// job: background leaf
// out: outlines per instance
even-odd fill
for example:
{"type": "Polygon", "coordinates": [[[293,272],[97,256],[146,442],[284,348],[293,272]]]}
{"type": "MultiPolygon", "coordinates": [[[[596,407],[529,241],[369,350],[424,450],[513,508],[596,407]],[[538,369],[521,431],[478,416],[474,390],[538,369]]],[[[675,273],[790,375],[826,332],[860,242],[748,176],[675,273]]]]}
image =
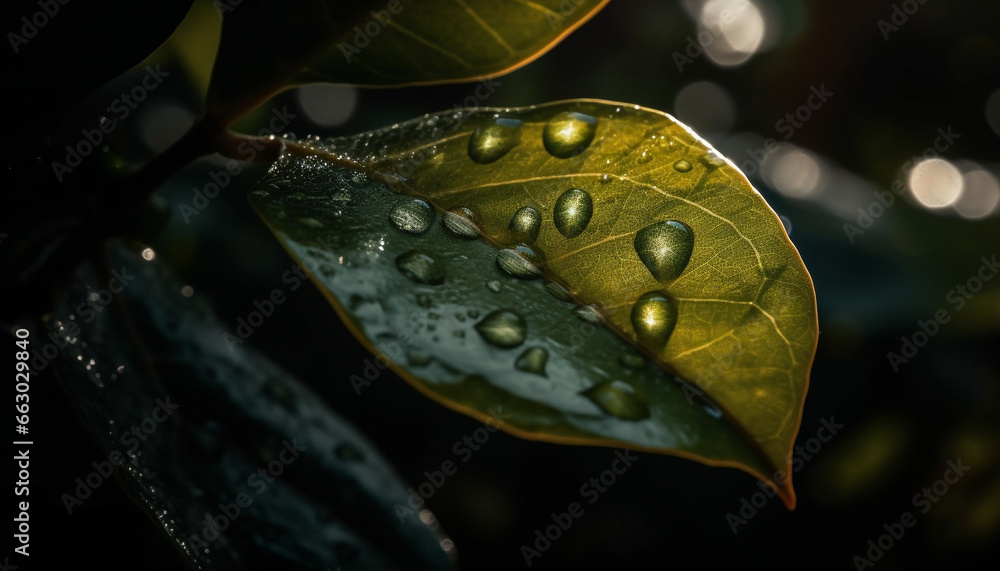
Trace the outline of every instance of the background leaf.
{"type": "MultiPolygon", "coordinates": [[[[816,336],[815,303],[810,280],[775,215],[740,173],[694,135],[664,114],[599,102],[572,102],[522,110],[486,110],[437,116],[354,138],[327,142],[329,151],[356,160],[410,192],[427,198],[443,211],[451,236],[439,228],[426,204],[409,197],[395,204],[380,191],[351,191],[314,174],[325,169],[317,158],[296,167],[280,166],[254,194],[254,204],[295,257],[319,263],[314,279],[338,300],[359,332],[395,360],[404,356],[392,331],[404,331],[421,355],[406,368],[419,388],[451,403],[457,409],[482,414],[506,391],[547,406],[512,424],[513,432],[556,440],[611,439],[653,449],[675,449],[716,462],[736,463],[768,482],[774,470],[790,471],[789,449],[796,433],[816,336]],[[733,452],[734,439],[724,438],[723,455],[709,443],[718,433],[693,444],[672,432],[686,424],[670,405],[691,400],[675,386],[628,371],[619,360],[629,346],[604,329],[592,346],[570,336],[582,320],[607,321],[607,327],[707,393],[721,408],[709,403],[707,410],[745,432],[743,445],[764,461],[733,452]],[[662,221],[677,218],[690,226],[695,237],[691,255],[670,275],[655,279],[649,269],[664,270],[641,254],[662,221]],[[521,282],[544,273],[562,283],[585,306],[574,310],[544,295],[542,285],[521,282]],[[503,249],[479,249],[454,234],[475,238],[478,230],[503,249]],[[549,355],[544,375],[532,374],[530,361],[541,353],[549,355]],[[443,320],[423,332],[405,319],[443,320]],[[502,276],[516,292],[510,299],[490,294],[504,289],[502,276]],[[441,367],[425,369],[428,356],[442,361],[441,367]],[[655,321],[645,336],[641,324],[655,321]],[[386,234],[389,219],[397,228],[386,234]],[[654,291],[659,298],[642,303],[654,291]]],[[[787,483],[780,490],[791,506],[795,500],[787,483]]]]}
{"type": "Polygon", "coordinates": [[[199,300],[181,294],[181,285],[157,262],[148,262],[119,245],[111,245],[107,269],[86,262],[78,269],[76,282],[62,296],[48,324],[53,338],[67,343],[54,362],[65,387],[72,396],[85,423],[106,453],[119,451],[126,456],[120,474],[127,492],[163,530],[193,568],[253,569],[258,568],[306,569],[452,569],[445,538],[425,525],[433,516],[398,518],[394,506],[408,502],[405,486],[371,443],[294,378],[261,355],[225,338],[229,333],[199,300]],[[233,503],[241,492],[253,498],[212,540],[204,520],[222,514],[220,504],[233,503]],[[271,480],[249,480],[278,457],[287,441],[305,449],[271,480]],[[149,414],[159,400],[167,400],[178,408],[151,433],[147,428],[149,414]],[[132,426],[142,426],[147,437],[135,447],[119,437],[132,426]],[[124,289],[108,301],[108,279],[123,275],[124,289]],[[207,551],[190,539],[194,535],[209,545],[207,551]]]}
{"type": "Polygon", "coordinates": [[[392,86],[474,80],[509,72],[541,55],[598,11],[609,0],[510,0],[499,2],[492,0],[354,0],[350,2],[333,2],[329,0],[297,0],[293,2],[271,2],[267,0],[247,0],[224,13],[223,35],[209,93],[209,106],[218,117],[234,118],[278,90],[319,81],[374,86],[392,86]]]}

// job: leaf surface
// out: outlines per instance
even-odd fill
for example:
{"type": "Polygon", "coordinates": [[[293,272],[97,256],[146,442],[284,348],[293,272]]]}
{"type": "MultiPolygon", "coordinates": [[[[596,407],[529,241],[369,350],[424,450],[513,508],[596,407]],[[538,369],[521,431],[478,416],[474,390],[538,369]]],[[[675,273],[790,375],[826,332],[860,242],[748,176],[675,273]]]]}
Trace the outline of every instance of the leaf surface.
{"type": "MultiPolygon", "coordinates": [[[[327,407],[315,393],[262,355],[238,343],[197,296],[188,298],[160,261],[148,261],[116,243],[109,247],[108,268],[86,262],[79,267],[75,282],[62,295],[47,324],[50,336],[63,348],[53,362],[86,427],[109,458],[124,458],[118,474],[126,491],[173,542],[190,567],[198,569],[319,569],[354,568],[367,570],[454,569],[454,561],[443,548],[445,536],[427,526],[409,509],[406,487],[376,448],[355,428],[327,407]],[[140,425],[145,433],[140,443],[127,430],[140,425]],[[206,518],[215,518],[223,532],[206,527],[206,518]],[[220,503],[230,505],[228,514],[221,512],[220,503]],[[150,419],[161,420],[151,432],[150,419]]],[[[80,475],[92,468],[80,465],[80,475]]]]}
{"type": "MultiPolygon", "coordinates": [[[[660,112],[606,102],[574,101],[521,109],[483,109],[429,117],[371,133],[313,144],[312,157],[282,159],[250,200],[295,258],[313,263],[313,277],[353,328],[422,391],[474,417],[503,402],[519,414],[506,429],[523,436],[581,443],[620,443],[739,467],[770,483],[776,470],[790,473],[790,451],[797,432],[817,337],[815,298],[809,275],[775,214],[740,172],[682,124],[660,112]],[[625,366],[636,349],[687,384],[679,385],[657,368],[625,366]],[[545,374],[530,373],[531,349],[545,351],[545,374]],[[572,295],[570,304],[546,293],[560,287],[572,295]],[[360,171],[389,182],[398,194],[366,178],[360,171]],[[354,175],[336,170],[334,164],[353,164],[354,175]],[[417,198],[434,205],[434,211],[414,205],[417,198]]],[[[787,504],[795,505],[790,482],[776,484],[787,504]]]]}
{"type": "Polygon", "coordinates": [[[295,86],[315,82],[347,83],[368,86],[393,86],[478,80],[512,71],[541,55],[597,12],[609,0],[354,0],[342,3],[329,0],[298,0],[290,3],[267,0],[246,0],[224,14],[222,39],[209,93],[209,105],[219,117],[233,117],[233,110],[252,107],[275,92],[295,86]]]}

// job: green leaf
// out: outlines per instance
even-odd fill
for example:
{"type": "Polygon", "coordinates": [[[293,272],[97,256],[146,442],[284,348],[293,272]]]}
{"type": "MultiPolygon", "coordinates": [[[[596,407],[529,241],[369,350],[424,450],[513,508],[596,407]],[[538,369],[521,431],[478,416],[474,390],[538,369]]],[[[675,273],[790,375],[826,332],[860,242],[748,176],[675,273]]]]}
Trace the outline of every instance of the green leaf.
{"type": "Polygon", "coordinates": [[[345,3],[328,0],[299,0],[291,3],[262,0],[247,0],[224,13],[222,39],[208,97],[213,114],[230,120],[278,91],[313,82],[330,82],[382,87],[477,80],[509,72],[540,56],[598,11],[609,0],[353,0],[345,3]]]}
{"type": "MultiPolygon", "coordinates": [[[[304,264],[352,329],[421,391],[464,413],[483,418],[489,408],[502,405],[514,415],[504,428],[520,436],[563,442],[633,446],[741,468],[770,483],[776,470],[788,472],[817,338],[815,298],[810,278],[776,215],[737,169],[682,124],[660,112],[607,102],[573,101],[520,109],[484,109],[432,116],[379,131],[294,149],[307,158],[284,157],[252,195],[251,202],[293,256],[304,264]],[[694,388],[677,384],[663,371],[634,357],[636,348],[694,388]],[[365,176],[390,182],[395,191],[424,198],[443,217],[365,176]],[[549,295],[567,299],[566,289],[581,307],[549,295]]],[[[795,505],[790,481],[775,483],[788,505],[795,505]]]]}
{"type": "MultiPolygon", "coordinates": [[[[242,345],[196,296],[188,298],[181,293],[182,285],[157,261],[148,261],[118,244],[111,245],[107,264],[80,264],[73,284],[62,294],[46,325],[50,336],[62,347],[53,363],[85,424],[109,458],[123,458],[118,474],[126,491],[167,535],[191,568],[204,569],[361,569],[365,570],[454,569],[454,560],[442,548],[444,535],[429,528],[410,506],[404,484],[374,446],[350,424],[328,408],[316,394],[261,354],[242,345]],[[141,424],[144,432],[141,443],[126,431],[141,424]],[[213,518],[223,533],[206,526],[206,518],[213,518]],[[161,421],[150,431],[150,418],[161,421]],[[258,475],[267,466],[271,476],[258,475]]],[[[92,468],[80,465],[81,475],[92,468]]]]}

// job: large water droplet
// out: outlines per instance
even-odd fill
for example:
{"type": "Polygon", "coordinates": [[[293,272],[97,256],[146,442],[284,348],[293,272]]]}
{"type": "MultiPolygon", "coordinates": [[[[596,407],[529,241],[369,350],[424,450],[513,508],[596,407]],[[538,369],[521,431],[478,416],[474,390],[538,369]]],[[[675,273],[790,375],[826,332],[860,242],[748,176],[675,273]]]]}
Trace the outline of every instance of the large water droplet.
{"type": "Polygon", "coordinates": [[[574,238],[582,233],[586,228],[593,214],[593,201],[591,195],[587,192],[578,188],[571,188],[560,195],[555,204],[553,214],[553,221],[559,232],[567,238],[574,238]]]}
{"type": "Polygon", "coordinates": [[[649,417],[650,413],[647,403],[639,396],[633,386],[623,381],[604,381],[580,393],[592,401],[607,413],[619,418],[627,420],[641,420],[649,417]]]}
{"type": "Polygon", "coordinates": [[[593,140],[596,133],[597,119],[589,115],[576,112],[562,112],[553,117],[544,127],[543,136],[543,143],[546,150],[552,155],[558,158],[568,158],[579,154],[585,150],[593,140]]]}
{"type": "Polygon", "coordinates": [[[592,304],[575,307],[573,311],[573,314],[584,321],[591,324],[600,326],[604,324],[606,318],[597,305],[592,304]]]}
{"type": "Polygon", "coordinates": [[[481,164],[491,163],[499,159],[519,144],[520,127],[522,122],[516,119],[498,118],[487,124],[476,128],[469,140],[468,152],[471,159],[475,162],[481,164]]]}
{"type": "Polygon", "coordinates": [[[395,261],[398,269],[408,278],[418,283],[433,285],[439,285],[445,281],[445,267],[437,258],[427,252],[416,250],[412,250],[398,256],[395,261]]]}
{"type": "Polygon", "coordinates": [[[653,291],[645,294],[634,304],[631,314],[631,320],[638,339],[642,344],[656,351],[663,348],[670,336],[676,324],[677,318],[677,312],[676,303],[664,293],[660,291],[653,291]]]}
{"type": "Polygon", "coordinates": [[[640,259],[657,280],[664,281],[678,278],[687,265],[693,249],[694,241],[693,231],[684,223],[674,220],[655,223],[640,230],[634,240],[634,246],[640,259]]]}
{"type": "Polygon", "coordinates": [[[475,327],[478,333],[488,342],[499,347],[510,348],[520,345],[525,339],[527,331],[527,325],[524,319],[518,314],[509,310],[496,310],[486,315],[475,327]]]}
{"type": "Polygon", "coordinates": [[[418,235],[424,233],[429,229],[435,218],[434,210],[426,201],[415,198],[406,198],[395,205],[389,213],[389,218],[397,228],[408,233],[418,235]]]}
{"type": "Polygon", "coordinates": [[[512,248],[500,250],[497,255],[496,260],[501,269],[513,276],[523,279],[533,279],[541,276],[541,270],[537,267],[541,260],[537,253],[526,245],[520,244],[512,248]]]}
{"type": "Polygon", "coordinates": [[[495,293],[499,293],[502,289],[502,283],[498,280],[491,280],[486,282],[486,287],[491,291],[495,293]]]}
{"type": "Polygon", "coordinates": [[[542,376],[546,376],[545,367],[549,355],[546,349],[539,347],[529,347],[519,356],[515,362],[515,367],[520,370],[542,376]]]}
{"type": "Polygon", "coordinates": [[[478,218],[473,211],[465,207],[453,207],[444,213],[443,218],[443,222],[447,230],[457,236],[467,238],[474,238],[478,237],[478,218]]]}
{"type": "Polygon", "coordinates": [[[509,224],[509,229],[514,238],[519,241],[526,242],[533,242],[536,240],[540,230],[542,218],[541,213],[536,208],[529,206],[524,206],[515,212],[509,224]]]}
{"type": "Polygon", "coordinates": [[[686,173],[691,171],[693,167],[689,161],[682,159],[680,159],[674,162],[673,167],[677,172],[686,173]]]}

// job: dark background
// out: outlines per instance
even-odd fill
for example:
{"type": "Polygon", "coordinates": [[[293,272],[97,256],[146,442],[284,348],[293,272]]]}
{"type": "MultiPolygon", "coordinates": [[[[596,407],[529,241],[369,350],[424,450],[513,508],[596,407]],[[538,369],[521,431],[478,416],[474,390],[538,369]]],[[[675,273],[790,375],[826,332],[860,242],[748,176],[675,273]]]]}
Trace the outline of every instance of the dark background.
{"type": "MultiPolygon", "coordinates": [[[[990,2],[928,0],[885,40],[876,23],[893,15],[893,2],[759,1],[769,30],[768,47],[738,67],[719,67],[702,55],[679,71],[671,56],[686,49],[698,26],[680,1],[615,1],[542,58],[503,78],[485,106],[517,106],[569,98],[596,98],[635,103],[677,114],[738,163],[767,137],[808,150],[822,166],[823,192],[800,200],[776,192],[768,177],[750,176],[775,210],[791,221],[791,235],[816,283],[821,335],[798,441],[802,445],[830,416],[845,427],[794,475],[800,505],[791,513],[773,498],[734,536],[725,517],[759,489],[748,475],[667,456],[646,454],[531,567],[545,570],[597,567],[659,569],[690,561],[705,565],[746,563],[772,567],[845,569],[904,511],[914,511],[910,497],[942,476],[949,460],[960,459],[972,469],[878,561],[878,569],[960,569],[985,564],[1000,536],[1000,359],[1000,281],[992,281],[959,312],[945,300],[949,290],[971,277],[1000,246],[1000,216],[969,221],[949,210],[931,211],[905,196],[851,244],[842,227],[904,173],[902,166],[950,125],[961,136],[942,158],[973,161],[1000,177],[1000,142],[995,107],[989,127],[986,100],[1000,88],[1000,5],[990,2]],[[911,361],[894,373],[886,357],[941,307],[953,317],[911,361]],[[786,143],[774,124],[821,84],[835,94],[786,143]],[[676,97],[687,85],[711,81],[728,99],[695,98],[701,106],[679,107],[676,97]]],[[[97,89],[153,51],[183,16],[185,8],[108,1],[95,8],[71,2],[15,56],[7,46],[5,152],[11,179],[35,157],[61,149],[78,116],[86,127],[116,91],[97,89]]],[[[430,401],[388,372],[357,397],[347,377],[362,370],[364,353],[315,289],[304,286],[249,341],[310,385],[372,440],[412,485],[453,456],[452,445],[481,425],[430,401]]],[[[87,437],[64,394],[47,375],[32,385],[34,434],[32,568],[39,569],[180,569],[180,561],[157,529],[112,481],[104,484],[78,513],[68,518],[58,497],[103,454],[87,437]]],[[[463,570],[517,569],[525,565],[518,549],[579,495],[579,485],[608,467],[614,451],[524,441],[497,432],[428,503],[458,546],[463,570]]],[[[188,226],[175,209],[224,162],[210,159],[193,164],[159,191],[172,204],[173,218],[149,244],[231,324],[275,286],[290,261],[247,205],[244,194],[264,170],[259,165],[247,170],[188,226]]],[[[312,123],[296,92],[287,92],[240,124],[247,133],[263,127],[271,107],[285,105],[299,116],[288,131],[332,136],[360,132],[460,104],[474,92],[475,84],[386,90],[336,88],[325,95],[348,119],[335,127],[312,123]]],[[[197,111],[197,83],[171,79],[136,114],[137,133],[124,133],[135,159],[154,153],[149,124],[159,133],[197,111]]],[[[33,2],[12,2],[4,6],[3,31],[14,30],[21,16],[38,10],[33,2]]],[[[117,80],[131,86],[141,71],[117,80]]],[[[173,62],[184,69],[183,53],[173,62]]]]}

